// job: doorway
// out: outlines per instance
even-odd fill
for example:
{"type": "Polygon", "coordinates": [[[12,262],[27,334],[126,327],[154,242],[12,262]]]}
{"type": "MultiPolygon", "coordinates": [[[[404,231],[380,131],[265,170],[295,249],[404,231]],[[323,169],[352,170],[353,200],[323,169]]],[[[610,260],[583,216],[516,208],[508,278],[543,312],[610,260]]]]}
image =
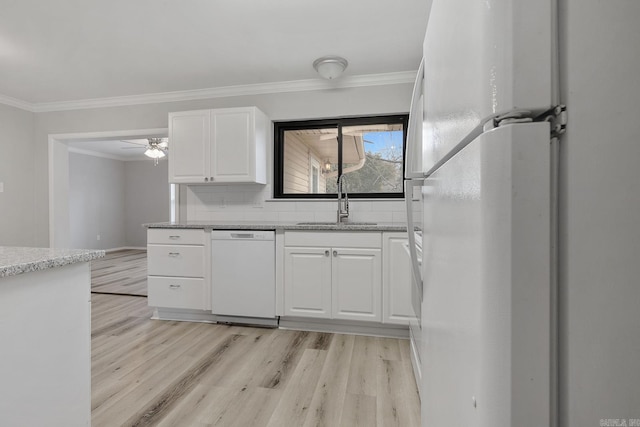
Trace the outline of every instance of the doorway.
{"type": "MultiPolygon", "coordinates": [[[[59,134],[49,135],[49,246],[60,248],[72,247],[71,229],[70,188],[70,148],[75,144],[82,141],[89,142],[102,142],[126,140],[132,140],[151,137],[166,137],[168,132],[166,128],[81,133],[59,134]]],[[[179,210],[180,200],[179,187],[172,190],[171,201],[171,220],[178,220],[180,215],[179,210]]],[[[95,237],[100,240],[99,232],[95,237]]]]}

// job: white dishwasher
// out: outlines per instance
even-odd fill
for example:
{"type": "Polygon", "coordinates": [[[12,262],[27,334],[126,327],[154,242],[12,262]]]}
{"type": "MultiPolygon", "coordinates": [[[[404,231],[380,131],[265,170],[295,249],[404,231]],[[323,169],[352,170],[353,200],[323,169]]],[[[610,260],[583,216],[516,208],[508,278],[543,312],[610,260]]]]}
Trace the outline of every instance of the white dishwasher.
{"type": "Polygon", "coordinates": [[[239,230],[212,230],[211,235],[212,299],[212,314],[226,316],[275,319],[275,231],[239,230]]]}

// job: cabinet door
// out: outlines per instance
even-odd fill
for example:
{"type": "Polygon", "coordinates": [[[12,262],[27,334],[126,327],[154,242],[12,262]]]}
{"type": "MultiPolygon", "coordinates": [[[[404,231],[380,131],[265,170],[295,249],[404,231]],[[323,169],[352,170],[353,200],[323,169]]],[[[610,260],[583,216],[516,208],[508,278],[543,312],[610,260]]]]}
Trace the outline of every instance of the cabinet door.
{"type": "Polygon", "coordinates": [[[168,161],[169,183],[203,183],[209,181],[209,164],[210,116],[210,110],[196,110],[198,111],[177,112],[169,114],[169,148],[168,161]]]}
{"type": "Polygon", "coordinates": [[[255,113],[253,108],[232,108],[228,109],[216,109],[212,111],[210,156],[211,172],[214,182],[255,182],[256,155],[255,150],[254,121],[255,113]]]}
{"type": "Polygon", "coordinates": [[[385,233],[384,237],[383,260],[383,322],[408,325],[413,313],[411,298],[411,287],[412,283],[411,270],[409,255],[404,246],[409,243],[405,233],[385,233]]]}
{"type": "Polygon", "coordinates": [[[381,249],[366,249],[332,248],[332,318],[342,319],[374,321],[381,321],[381,249]]]}
{"type": "Polygon", "coordinates": [[[331,318],[331,263],[330,250],[326,248],[309,248],[285,247],[284,264],[284,296],[285,314],[291,316],[297,316],[327,318],[331,318]]]}

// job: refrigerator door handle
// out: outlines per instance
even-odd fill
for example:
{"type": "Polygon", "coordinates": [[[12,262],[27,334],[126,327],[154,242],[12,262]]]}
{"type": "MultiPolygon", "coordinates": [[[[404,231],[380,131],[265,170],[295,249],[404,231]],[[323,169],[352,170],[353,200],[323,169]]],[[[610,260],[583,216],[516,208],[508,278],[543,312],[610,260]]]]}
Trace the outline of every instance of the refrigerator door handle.
{"type": "Polygon", "coordinates": [[[406,178],[423,178],[422,170],[412,170],[411,163],[417,161],[416,156],[423,154],[417,151],[417,144],[421,143],[416,137],[416,126],[422,126],[423,117],[417,117],[417,112],[422,110],[419,105],[421,101],[423,81],[424,79],[424,57],[419,66],[413,90],[411,102],[409,119],[407,131],[407,147],[406,151],[407,155],[405,171],[406,178]]]}
{"type": "MultiPolygon", "coordinates": [[[[474,128],[463,138],[445,155],[438,161],[427,171],[419,175],[423,178],[428,178],[453,157],[473,141],[485,132],[500,126],[504,125],[522,123],[528,123],[534,121],[534,118],[530,117],[532,113],[528,110],[518,109],[492,114],[482,119],[476,127],[474,128]]],[[[548,114],[545,113],[540,116],[545,122],[548,114]]]]}
{"type": "Polygon", "coordinates": [[[419,186],[423,186],[424,180],[405,180],[405,197],[407,217],[407,230],[409,245],[409,250],[413,277],[419,289],[422,289],[422,275],[420,269],[421,268],[418,259],[415,236],[415,228],[413,217],[413,208],[412,204],[413,198],[413,187],[419,186]]]}

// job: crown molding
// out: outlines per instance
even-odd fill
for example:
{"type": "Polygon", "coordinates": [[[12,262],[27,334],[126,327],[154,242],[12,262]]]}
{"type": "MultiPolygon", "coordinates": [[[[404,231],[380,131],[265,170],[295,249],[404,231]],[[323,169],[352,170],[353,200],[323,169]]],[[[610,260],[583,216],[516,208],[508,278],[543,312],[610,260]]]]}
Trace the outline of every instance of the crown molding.
{"type": "Polygon", "coordinates": [[[35,112],[35,105],[31,103],[14,98],[4,95],[0,94],[0,104],[2,104],[14,107],[31,112],[35,112]]]}
{"type": "Polygon", "coordinates": [[[4,103],[33,112],[48,112],[137,105],[218,98],[265,94],[310,91],[340,89],[373,86],[404,84],[414,84],[416,71],[401,72],[352,76],[347,76],[331,81],[319,79],[314,79],[230,86],[214,88],[126,96],[55,102],[31,103],[0,95],[0,103],[4,103]]]}

